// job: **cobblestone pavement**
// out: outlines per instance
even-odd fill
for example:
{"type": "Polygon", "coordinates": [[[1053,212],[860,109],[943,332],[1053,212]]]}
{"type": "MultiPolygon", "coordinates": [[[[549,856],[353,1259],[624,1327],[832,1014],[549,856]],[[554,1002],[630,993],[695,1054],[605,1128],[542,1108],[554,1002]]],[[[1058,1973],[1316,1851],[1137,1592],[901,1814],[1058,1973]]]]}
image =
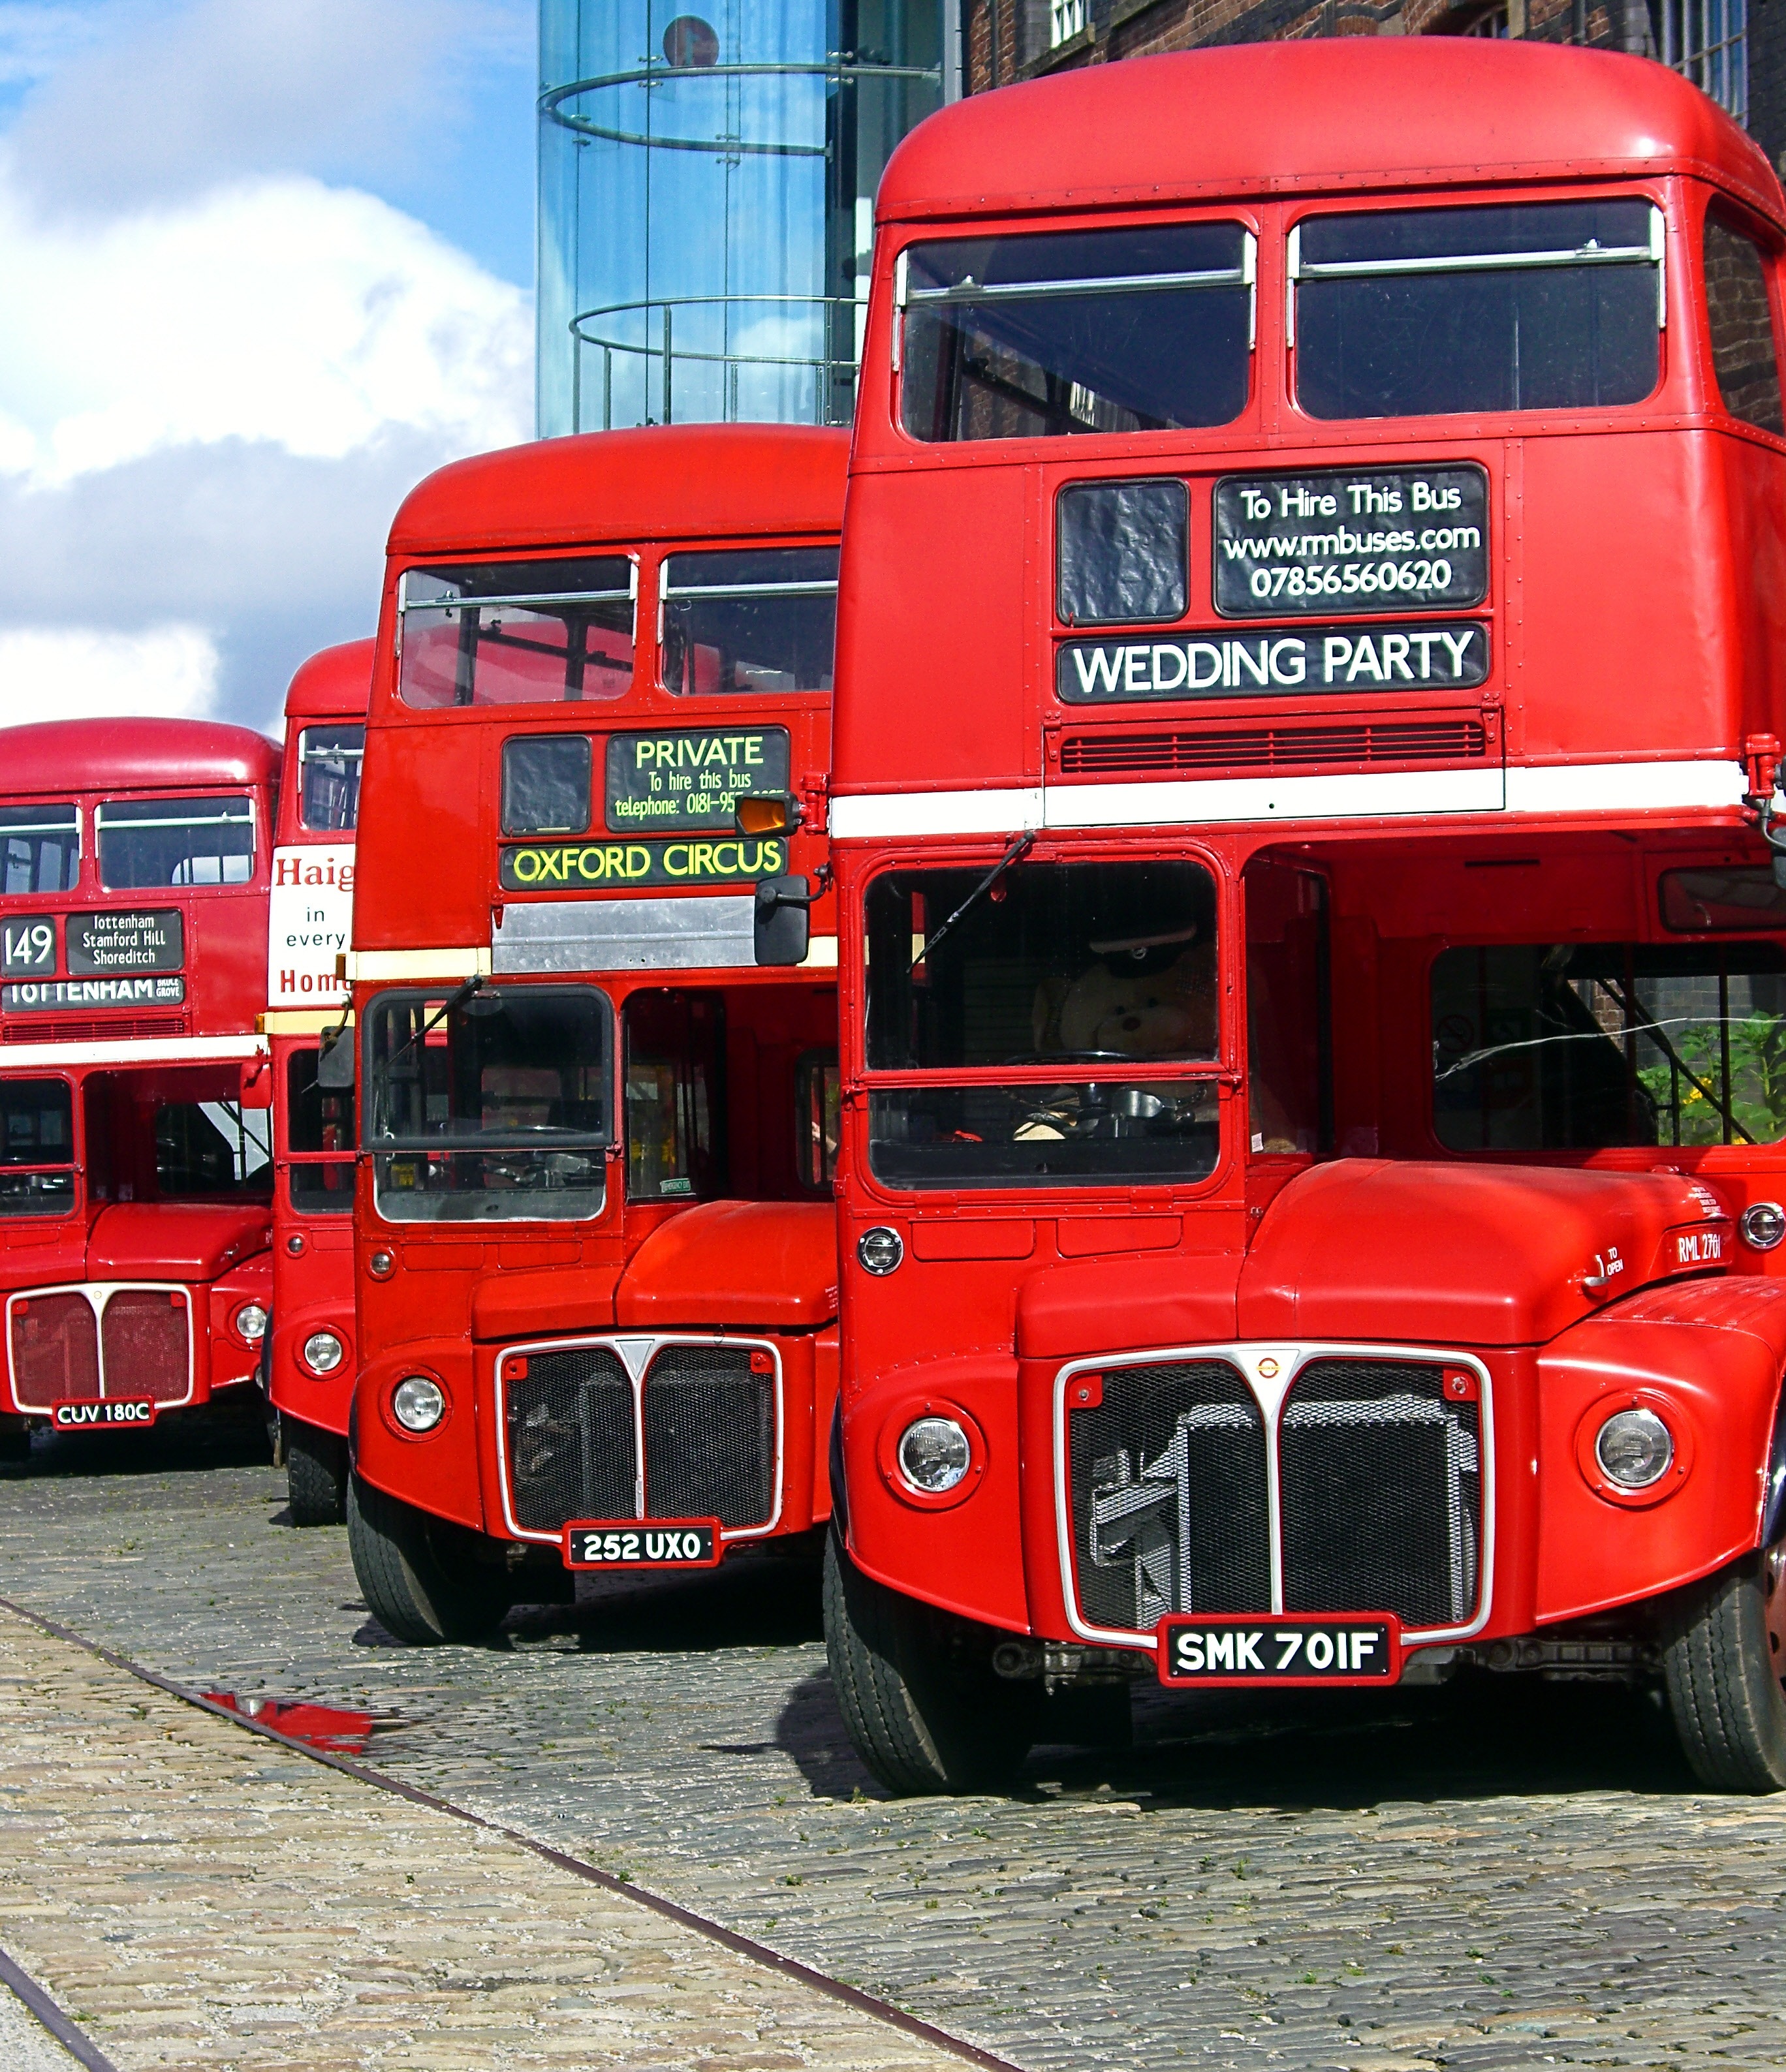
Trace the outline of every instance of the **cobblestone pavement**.
{"type": "Polygon", "coordinates": [[[283,1524],[283,1481],[216,1416],[113,1439],[43,1440],[31,1475],[0,1489],[0,1592],[189,1685],[361,1707],[379,1717],[368,1759],[373,1766],[648,1885],[1031,2068],[1271,2065],[1381,2072],[1397,2066],[1786,2065],[1786,1803],[1698,1794],[1650,1708],[1619,1692],[1505,1684],[1266,1704],[1146,1696],[1136,1706],[1136,1747],[1123,1753],[1041,1749],[1012,1799],[887,1803],[850,1753],[825,1674],[813,1569],[789,1561],[736,1558],[713,1576],[603,1582],[575,1607],[519,1611],[491,1649],[399,1650],[364,1615],[340,1530],[295,1531],[283,1524]]]}

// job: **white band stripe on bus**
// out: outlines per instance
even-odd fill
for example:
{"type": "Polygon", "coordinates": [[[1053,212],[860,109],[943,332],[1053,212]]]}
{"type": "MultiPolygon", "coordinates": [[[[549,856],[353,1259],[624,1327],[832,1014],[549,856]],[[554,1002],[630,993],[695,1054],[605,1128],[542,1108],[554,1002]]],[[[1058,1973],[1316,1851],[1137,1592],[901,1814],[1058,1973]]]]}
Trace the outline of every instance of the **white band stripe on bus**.
{"type": "Polygon", "coordinates": [[[0,1067],[6,1070],[68,1064],[153,1064],[253,1059],[270,1054],[270,1046],[264,1036],[249,1035],[222,1038],[177,1038],[45,1042],[8,1042],[0,1048],[0,1067]]]}

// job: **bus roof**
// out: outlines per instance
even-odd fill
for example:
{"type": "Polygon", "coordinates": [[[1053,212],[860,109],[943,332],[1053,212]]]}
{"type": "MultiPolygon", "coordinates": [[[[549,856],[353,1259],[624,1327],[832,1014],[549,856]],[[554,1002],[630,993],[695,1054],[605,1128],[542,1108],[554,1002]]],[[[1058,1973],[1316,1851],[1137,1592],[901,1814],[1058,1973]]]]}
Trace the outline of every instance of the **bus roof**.
{"type": "Polygon", "coordinates": [[[844,430],[756,425],[660,426],[586,434],[521,445],[452,463],[428,477],[405,500],[393,524],[389,547],[392,554],[451,553],[637,540],[837,532],[841,522],[850,435],[844,430]]]}
{"type": "Polygon", "coordinates": [[[302,662],[293,677],[284,703],[286,717],[363,717],[367,713],[377,642],[368,638],[327,648],[302,662]]]}
{"type": "Polygon", "coordinates": [[[19,795],[255,784],[272,781],[280,767],[281,751],[274,742],[245,727],[199,720],[144,717],[53,721],[0,730],[0,793],[19,795]]]}
{"type": "Polygon", "coordinates": [[[1517,40],[1421,36],[1297,39],[1161,55],[1080,69],[969,98],[929,117],[898,146],[883,175],[875,206],[882,222],[1204,201],[1218,198],[1407,187],[1492,180],[1620,178],[1693,171],[1734,191],[1775,220],[1786,222],[1780,185],[1762,150],[1698,87],[1650,59],[1517,40]]]}

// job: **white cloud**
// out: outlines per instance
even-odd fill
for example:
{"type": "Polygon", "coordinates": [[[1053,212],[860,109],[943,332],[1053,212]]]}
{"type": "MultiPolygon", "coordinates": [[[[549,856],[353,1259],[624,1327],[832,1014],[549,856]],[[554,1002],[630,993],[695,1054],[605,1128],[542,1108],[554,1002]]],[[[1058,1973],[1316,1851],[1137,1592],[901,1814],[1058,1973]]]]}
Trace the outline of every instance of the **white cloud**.
{"type": "Polygon", "coordinates": [[[0,725],[16,725],[49,719],[132,715],[205,717],[216,703],[219,655],[211,635],[196,625],[167,624],[135,635],[72,628],[23,628],[0,633],[0,725]]]}

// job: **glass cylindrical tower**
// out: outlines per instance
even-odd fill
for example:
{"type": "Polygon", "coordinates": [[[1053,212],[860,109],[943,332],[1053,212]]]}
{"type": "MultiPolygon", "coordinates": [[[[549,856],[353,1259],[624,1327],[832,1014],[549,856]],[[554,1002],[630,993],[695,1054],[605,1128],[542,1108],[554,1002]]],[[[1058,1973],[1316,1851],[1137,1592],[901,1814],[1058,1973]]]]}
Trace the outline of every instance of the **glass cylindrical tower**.
{"type": "Polygon", "coordinates": [[[541,436],[657,422],[746,420],[846,424],[853,407],[874,187],[898,139],[945,97],[944,22],[953,0],[541,0],[537,413],[541,436]]]}

